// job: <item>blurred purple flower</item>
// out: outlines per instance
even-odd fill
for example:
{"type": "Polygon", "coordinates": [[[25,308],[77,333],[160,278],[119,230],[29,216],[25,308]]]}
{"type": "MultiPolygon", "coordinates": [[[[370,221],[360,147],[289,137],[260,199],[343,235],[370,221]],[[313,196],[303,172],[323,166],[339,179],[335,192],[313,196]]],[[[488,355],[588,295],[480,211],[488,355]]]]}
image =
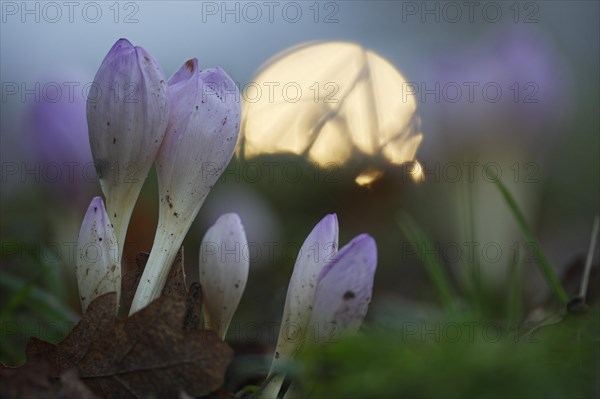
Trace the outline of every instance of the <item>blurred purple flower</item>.
{"type": "Polygon", "coordinates": [[[67,73],[63,72],[55,74],[55,78],[46,80],[39,86],[49,88],[40,95],[39,100],[29,103],[26,123],[27,151],[29,157],[40,165],[40,170],[47,170],[47,178],[41,179],[45,186],[53,193],[71,201],[88,203],[90,194],[96,188],[93,183],[94,175],[93,170],[85,179],[84,174],[85,167],[92,165],[92,158],[88,135],[86,116],[86,104],[85,99],[80,90],[69,91],[66,84],[75,82],[82,85],[89,81],[82,77],[83,73],[75,71],[67,73]],[[55,172],[61,174],[57,176],[55,172]]]}
{"type": "MultiPolygon", "coordinates": [[[[507,137],[510,141],[518,138],[522,145],[524,140],[539,146],[541,140],[552,139],[552,134],[558,133],[557,123],[563,120],[571,102],[571,90],[569,70],[559,52],[542,33],[531,29],[520,28],[508,30],[501,29],[492,36],[481,39],[478,44],[461,51],[453,51],[439,56],[423,80],[427,89],[434,90],[436,84],[440,85],[438,90],[440,107],[439,122],[443,129],[452,133],[452,140],[457,139],[460,147],[461,138],[477,142],[482,139],[507,137]],[[455,87],[461,87],[462,96],[455,102],[455,87]]],[[[434,94],[426,94],[422,88],[417,95],[418,100],[427,103],[434,103],[434,94]]]]}
{"type": "Polygon", "coordinates": [[[44,162],[54,162],[58,163],[69,162],[87,163],[92,161],[89,143],[85,107],[85,102],[82,96],[74,96],[72,101],[63,96],[56,102],[49,102],[42,97],[41,101],[33,104],[31,111],[33,141],[34,151],[38,160],[44,162]]]}

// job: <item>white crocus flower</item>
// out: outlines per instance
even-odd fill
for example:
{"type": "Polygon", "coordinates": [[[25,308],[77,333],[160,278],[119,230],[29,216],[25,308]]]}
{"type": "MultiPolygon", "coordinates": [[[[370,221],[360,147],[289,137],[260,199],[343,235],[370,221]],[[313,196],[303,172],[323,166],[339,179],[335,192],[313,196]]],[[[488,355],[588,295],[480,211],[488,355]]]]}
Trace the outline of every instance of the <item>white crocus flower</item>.
{"type": "Polygon", "coordinates": [[[231,78],[220,68],[198,70],[197,59],[185,63],[168,82],[168,89],[170,110],[167,131],[156,159],[159,193],[159,220],[152,250],[133,300],[130,314],[140,310],[160,295],[172,263],[190,227],[205,199],[233,156],[239,132],[241,108],[239,92],[231,78]]]}
{"type": "Polygon", "coordinates": [[[104,59],[94,79],[87,101],[87,118],[91,150],[102,190],[106,199],[107,210],[113,225],[118,242],[120,255],[122,253],[128,225],[136,201],[163,139],[168,119],[167,88],[164,75],[157,61],[141,47],[134,47],[127,39],[120,39],[113,46],[104,59]]]}
{"type": "Polygon", "coordinates": [[[249,259],[244,253],[247,248],[247,241],[243,226],[237,214],[231,213],[221,216],[212,227],[208,229],[202,241],[199,260],[199,277],[204,298],[203,305],[206,325],[210,328],[215,330],[220,337],[224,339],[231,320],[238,306],[246,285],[249,271],[249,259]]]}
{"type": "Polygon", "coordinates": [[[100,197],[95,197],[91,202],[83,220],[78,239],[78,257],[76,263],[76,276],[81,304],[84,312],[93,300],[106,293],[117,292],[117,310],[121,288],[121,271],[117,240],[103,202],[100,197]]]}
{"type": "Polygon", "coordinates": [[[290,359],[292,359],[300,347],[308,329],[318,277],[322,269],[335,254],[338,247],[338,223],[336,214],[331,214],[322,219],[313,229],[304,242],[299,252],[288,288],[276,349],[269,374],[270,382],[262,393],[262,397],[276,397],[285,378],[285,368],[290,359]]]}
{"type": "MultiPolygon", "coordinates": [[[[304,342],[325,343],[335,340],[342,334],[354,332],[359,328],[367,312],[372,293],[373,281],[377,263],[377,249],[374,239],[366,234],[359,235],[337,252],[330,252],[325,258],[313,259],[304,252],[306,248],[319,248],[320,239],[335,235],[335,246],[337,250],[338,225],[334,215],[329,215],[320,222],[306,240],[299,256],[289,285],[281,331],[267,384],[260,393],[260,397],[271,399],[277,398],[285,377],[286,363],[301,349],[304,342]],[[288,334],[281,332],[288,327],[288,334]],[[289,335],[289,331],[294,331],[293,337],[289,335]]],[[[284,398],[301,397],[301,391],[293,380],[284,398]]]]}

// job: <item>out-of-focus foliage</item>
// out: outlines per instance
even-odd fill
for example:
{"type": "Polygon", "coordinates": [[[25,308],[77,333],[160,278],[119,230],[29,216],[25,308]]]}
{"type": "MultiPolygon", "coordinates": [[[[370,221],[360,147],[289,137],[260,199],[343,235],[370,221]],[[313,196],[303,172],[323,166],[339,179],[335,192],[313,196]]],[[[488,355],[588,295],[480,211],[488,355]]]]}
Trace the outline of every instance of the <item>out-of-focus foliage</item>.
{"type": "Polygon", "coordinates": [[[600,336],[600,307],[596,306],[584,314],[569,315],[560,323],[540,328],[531,334],[508,328],[501,328],[499,324],[457,318],[436,324],[431,322],[416,326],[417,332],[407,328],[376,329],[326,345],[310,348],[303,357],[299,372],[306,380],[306,386],[311,388],[311,397],[363,398],[368,397],[477,398],[553,398],[596,397],[599,393],[600,360],[598,356],[598,340],[600,336]],[[450,328],[451,324],[461,328],[450,328]]]}

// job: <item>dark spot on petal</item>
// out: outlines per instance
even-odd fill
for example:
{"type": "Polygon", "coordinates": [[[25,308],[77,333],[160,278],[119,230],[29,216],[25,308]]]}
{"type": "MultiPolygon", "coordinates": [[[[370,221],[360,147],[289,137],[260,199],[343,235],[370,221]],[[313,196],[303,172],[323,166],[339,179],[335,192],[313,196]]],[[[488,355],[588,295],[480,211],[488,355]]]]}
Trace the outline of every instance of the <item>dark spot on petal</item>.
{"type": "Polygon", "coordinates": [[[97,171],[98,178],[103,178],[104,176],[104,170],[106,170],[110,165],[108,161],[104,159],[98,159],[95,163],[96,173],[97,171]]]}
{"type": "Polygon", "coordinates": [[[97,207],[94,207],[94,212],[97,212],[97,207]]]}
{"type": "Polygon", "coordinates": [[[194,72],[194,63],[192,59],[191,59],[186,62],[186,67],[191,71],[189,72],[194,72]]]}
{"type": "Polygon", "coordinates": [[[149,62],[150,61],[148,57],[146,56],[144,56],[144,60],[149,62]]]}
{"type": "Polygon", "coordinates": [[[343,296],[344,301],[345,300],[349,300],[354,298],[355,297],[355,293],[351,291],[346,291],[343,296]]]}
{"type": "Polygon", "coordinates": [[[176,212],[175,212],[172,214],[176,217],[178,217],[178,213],[176,212]]]}
{"type": "Polygon", "coordinates": [[[279,358],[280,356],[279,352],[277,350],[275,353],[275,358],[279,358]]]}
{"type": "Polygon", "coordinates": [[[102,237],[99,237],[99,241],[102,241],[103,240],[102,237]]]}
{"type": "Polygon", "coordinates": [[[114,137],[113,140],[113,144],[116,144],[116,137],[114,137]]]}

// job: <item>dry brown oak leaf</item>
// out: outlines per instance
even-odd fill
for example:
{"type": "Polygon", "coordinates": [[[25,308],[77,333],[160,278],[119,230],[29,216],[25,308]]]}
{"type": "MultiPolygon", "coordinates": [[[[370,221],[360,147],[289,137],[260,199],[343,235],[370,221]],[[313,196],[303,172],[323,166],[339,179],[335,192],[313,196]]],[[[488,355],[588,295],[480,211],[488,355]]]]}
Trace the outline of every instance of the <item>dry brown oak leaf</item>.
{"type": "MultiPolygon", "coordinates": [[[[45,380],[58,382],[67,370],[75,369],[80,380],[95,394],[102,397],[118,398],[177,397],[182,393],[195,397],[209,394],[222,387],[226,370],[233,357],[233,351],[214,332],[200,329],[199,323],[202,295],[200,285],[196,282],[187,291],[183,266],[183,254],[181,250],[172,267],[166,284],[159,298],[140,311],[123,320],[119,320],[114,314],[116,293],[106,294],[94,300],[81,320],[67,337],[57,346],[32,338],[28,344],[28,362],[18,369],[2,368],[1,373],[2,385],[7,384],[3,390],[10,397],[22,390],[19,386],[11,387],[19,370],[25,371],[38,368],[47,371],[45,380]]],[[[124,276],[122,291],[122,307],[128,309],[136,287],[148,258],[147,254],[139,254],[136,260],[139,269],[124,276]]]]}

